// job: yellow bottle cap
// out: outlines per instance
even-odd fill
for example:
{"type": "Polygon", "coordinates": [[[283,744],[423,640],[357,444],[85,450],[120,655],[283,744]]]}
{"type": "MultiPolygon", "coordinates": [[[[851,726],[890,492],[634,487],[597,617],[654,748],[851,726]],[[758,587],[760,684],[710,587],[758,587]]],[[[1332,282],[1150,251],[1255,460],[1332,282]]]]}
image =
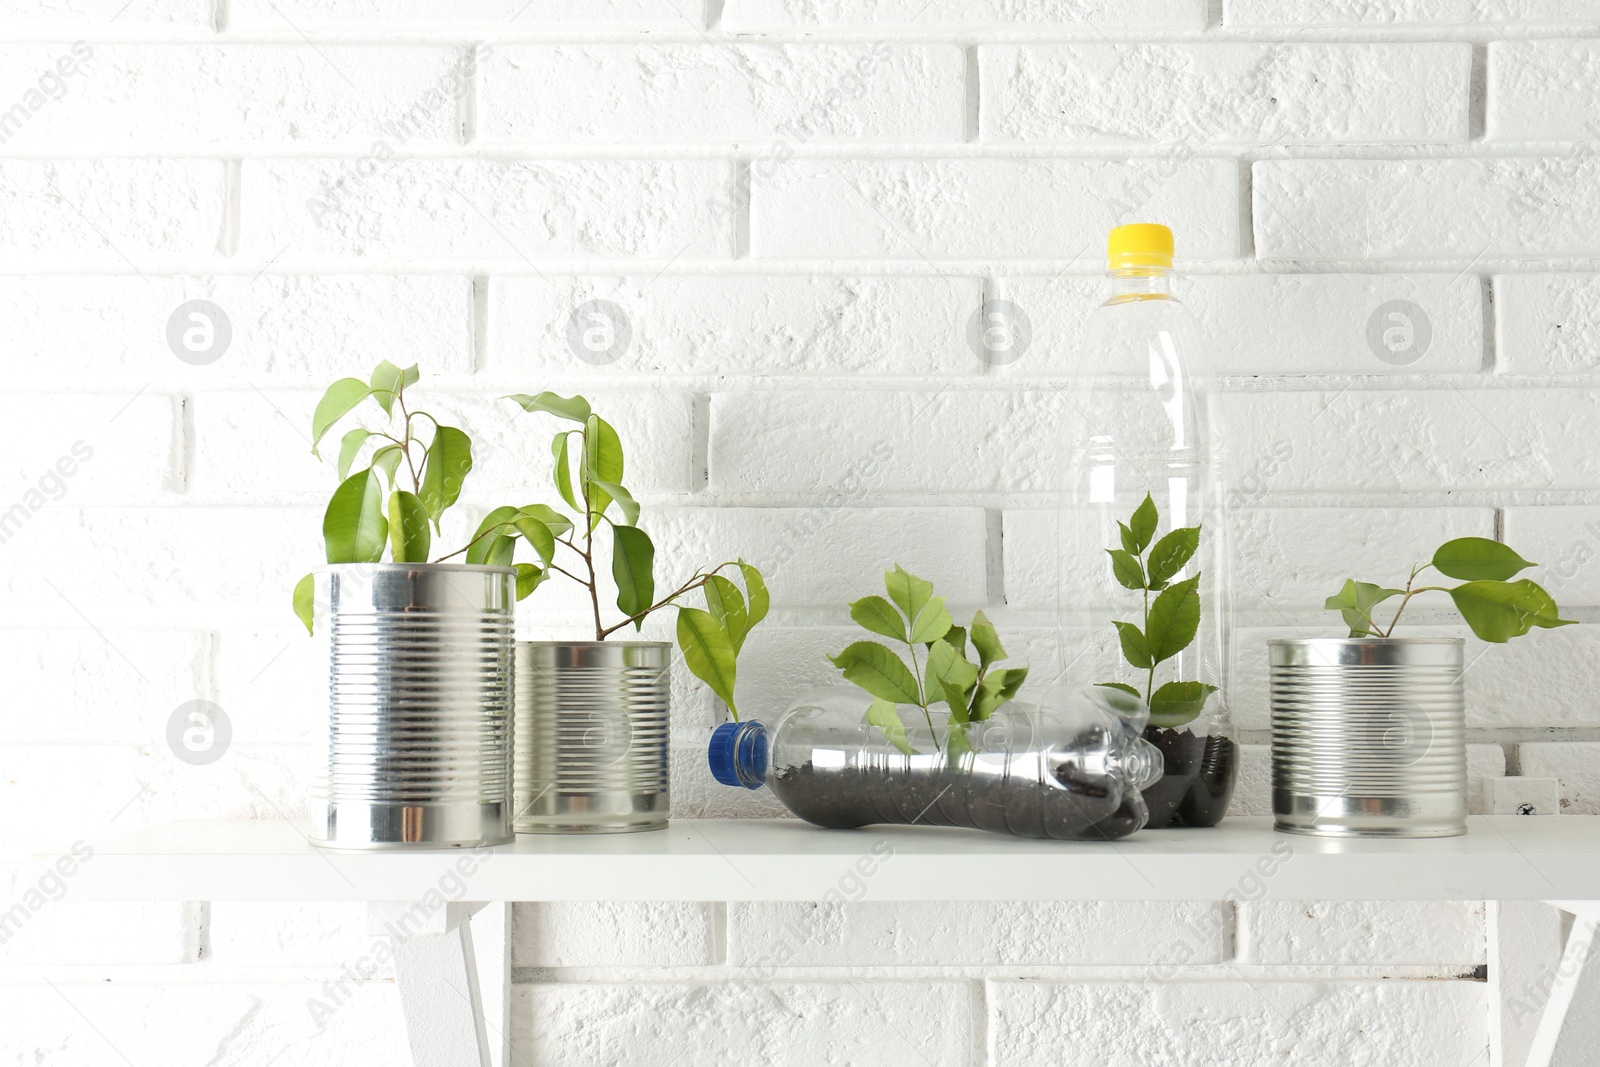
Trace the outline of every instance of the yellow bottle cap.
{"type": "Polygon", "coordinates": [[[1171,268],[1174,248],[1172,231],[1162,224],[1139,223],[1115,227],[1110,232],[1108,239],[1108,257],[1110,270],[1142,267],[1171,268]]]}

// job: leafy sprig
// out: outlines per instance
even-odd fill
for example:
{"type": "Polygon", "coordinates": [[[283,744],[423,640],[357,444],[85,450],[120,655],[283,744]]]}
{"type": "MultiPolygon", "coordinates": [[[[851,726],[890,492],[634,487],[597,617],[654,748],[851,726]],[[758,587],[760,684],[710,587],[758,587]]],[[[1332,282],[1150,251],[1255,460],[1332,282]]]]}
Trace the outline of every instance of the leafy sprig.
{"type": "Polygon", "coordinates": [[[1169,681],[1158,687],[1154,684],[1157,668],[1189,647],[1196,637],[1201,615],[1200,574],[1179,578],[1199,547],[1201,532],[1200,526],[1175,528],[1156,541],[1160,515],[1149,493],[1125,524],[1119,521],[1120,547],[1107,549],[1114,579],[1124,588],[1143,593],[1142,624],[1114,621],[1123,657],[1133,668],[1144,671],[1143,690],[1124,681],[1099,684],[1142,698],[1151,708],[1150,725],[1171,728],[1194,720],[1217,687],[1197,681],[1169,681]]]}
{"type": "Polygon", "coordinates": [[[887,597],[871,595],[850,604],[851,618],[864,629],[904,645],[911,663],[879,641],[855,641],[830,659],[846,679],[874,697],[865,721],[883,731],[893,745],[907,755],[913,752],[898,706],[913,705],[920,708],[936,746],[939,738],[930,707],[943,702],[948,710],[947,750],[953,753],[966,745],[964,732],[953,727],[987,720],[1000,705],[1014,698],[1028,676],[1028,667],[998,668],[994,664],[1008,657],[996,631],[982,611],[975,612],[969,628],[956,626],[943,597],[933,596],[933,584],[906,571],[898,564],[883,575],[887,597]],[[968,657],[968,640],[978,659],[974,664],[968,657]]]}
{"type": "Polygon", "coordinates": [[[1353,637],[1391,637],[1410,599],[1427,591],[1447,593],[1475,635],[1486,642],[1503,643],[1534,628],[1552,628],[1574,624],[1573,620],[1560,619],[1558,606],[1548,592],[1530,579],[1509,580],[1521,571],[1534,565],[1506,545],[1486,538],[1470,537],[1453,539],[1438,548],[1429,563],[1413,567],[1403,590],[1348,579],[1339,593],[1326,599],[1325,608],[1339,611],[1353,637]],[[1386,628],[1372,618],[1375,607],[1395,597],[1402,598],[1386,628]],[[1452,587],[1417,584],[1418,578],[1428,569],[1465,583],[1452,587]]]}

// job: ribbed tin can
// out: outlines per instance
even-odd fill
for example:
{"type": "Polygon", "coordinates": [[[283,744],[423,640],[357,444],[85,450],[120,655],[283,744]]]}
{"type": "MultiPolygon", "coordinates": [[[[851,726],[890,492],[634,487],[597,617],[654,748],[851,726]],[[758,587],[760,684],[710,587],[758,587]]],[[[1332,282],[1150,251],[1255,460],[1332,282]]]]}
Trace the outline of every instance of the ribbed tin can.
{"type": "Polygon", "coordinates": [[[315,632],[326,666],[319,678],[319,758],[312,784],[313,841],[324,846],[363,849],[466,846],[511,840],[511,796],[514,570],[461,564],[336,564],[316,570],[315,632]]]}
{"type": "Polygon", "coordinates": [[[1463,681],[1463,639],[1352,638],[1280,640],[1269,642],[1273,805],[1278,830],[1338,837],[1444,837],[1466,833],[1467,795],[1463,681]]]}
{"type": "Polygon", "coordinates": [[[660,642],[605,642],[517,642],[516,652],[515,830],[520,833],[609,833],[660,829],[667,825],[669,810],[669,733],[671,645],[660,642]]]}

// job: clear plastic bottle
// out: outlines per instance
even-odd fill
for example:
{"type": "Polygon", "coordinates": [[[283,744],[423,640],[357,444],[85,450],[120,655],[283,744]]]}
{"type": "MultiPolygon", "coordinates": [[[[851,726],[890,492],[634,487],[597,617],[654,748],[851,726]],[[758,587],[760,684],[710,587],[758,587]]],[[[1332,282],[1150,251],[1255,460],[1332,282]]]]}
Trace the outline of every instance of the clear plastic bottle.
{"type": "MultiPolygon", "coordinates": [[[[822,827],[849,828],[881,823],[959,826],[1030,838],[1110,840],[1125,837],[1146,825],[1147,811],[1139,790],[1161,776],[1161,754],[1141,737],[1147,712],[1141,701],[1114,690],[1051,691],[1037,704],[1013,701],[1000,707],[986,720],[958,727],[953,734],[935,719],[936,731],[907,725],[903,736],[891,736],[864,721],[871,697],[856,688],[836,688],[814,692],[791,706],[770,728],[754,721],[722,724],[714,731],[708,755],[713,775],[725,785],[754,789],[767,785],[799,817],[822,827]]],[[[920,722],[921,709],[902,709],[901,722],[920,722]]]]}
{"type": "Polygon", "coordinates": [[[1220,482],[1220,442],[1213,375],[1204,358],[1200,330],[1188,309],[1173,295],[1172,234],[1164,225],[1139,224],[1113,229],[1108,242],[1109,297],[1091,316],[1083,349],[1067,387],[1062,426],[1071,482],[1059,540],[1067,586],[1060,592],[1063,659],[1086,673],[1072,683],[1125,685],[1151,705],[1152,722],[1144,734],[1164,756],[1163,778],[1145,791],[1151,827],[1216,825],[1228,807],[1237,773],[1237,750],[1229,715],[1227,683],[1229,612],[1226,534],[1220,482]],[[1197,545],[1175,570],[1162,539],[1177,529],[1200,527],[1197,545]],[[1199,616],[1190,640],[1180,612],[1162,612],[1178,602],[1182,586],[1198,596],[1199,616]],[[1153,524],[1133,521],[1147,496],[1157,518],[1153,524]]]}

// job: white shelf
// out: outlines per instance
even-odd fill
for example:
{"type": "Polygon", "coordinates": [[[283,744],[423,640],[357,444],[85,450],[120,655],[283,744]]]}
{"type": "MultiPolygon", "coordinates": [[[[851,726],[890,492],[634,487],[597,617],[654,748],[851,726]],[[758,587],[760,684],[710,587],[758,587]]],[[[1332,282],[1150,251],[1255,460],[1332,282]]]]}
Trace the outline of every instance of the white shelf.
{"type": "Polygon", "coordinates": [[[821,900],[831,892],[877,900],[1211,900],[1268,895],[1275,899],[1358,900],[1477,899],[1590,900],[1600,896],[1600,816],[1473,817],[1468,836],[1438,840],[1340,841],[1275,833],[1268,818],[1232,818],[1216,829],[1144,831],[1116,843],[1038,842],[962,830],[884,826],[852,831],[823,830],[796,821],[674,820],[664,832],[600,836],[523,836],[474,858],[469,850],[358,852],[317,850],[293,822],[260,820],[178,822],[92,842],[94,854],[69,881],[72,900],[222,900],[415,901],[434,889],[464,901],[613,900],[821,900]],[[458,864],[471,868],[461,892],[452,878],[458,864]]]}

